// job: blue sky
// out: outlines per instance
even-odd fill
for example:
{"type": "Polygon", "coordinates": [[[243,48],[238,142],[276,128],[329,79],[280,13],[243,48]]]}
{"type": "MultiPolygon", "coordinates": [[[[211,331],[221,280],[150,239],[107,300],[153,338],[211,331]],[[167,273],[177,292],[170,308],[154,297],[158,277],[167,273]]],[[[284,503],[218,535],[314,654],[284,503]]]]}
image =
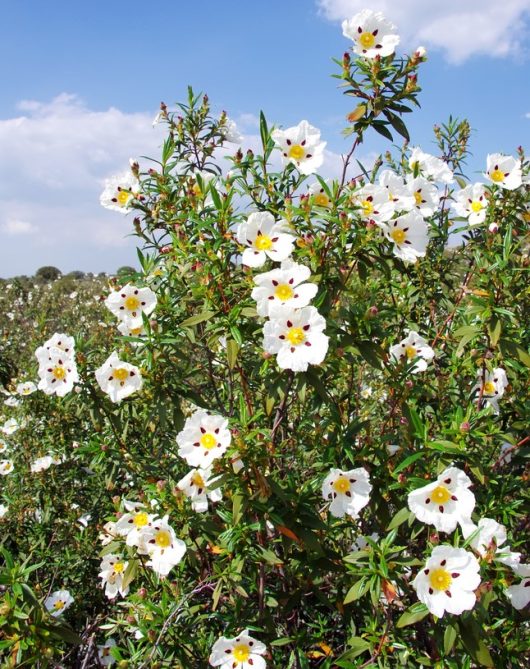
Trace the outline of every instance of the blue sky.
{"type": "MultiPolygon", "coordinates": [[[[0,61],[2,65],[2,95],[0,99],[0,209],[0,277],[32,272],[43,264],[55,264],[63,270],[111,271],[135,258],[131,242],[122,242],[131,223],[99,207],[98,198],[104,178],[127,167],[129,155],[155,154],[162,135],[150,125],[162,99],[169,105],[185,96],[187,83],[209,94],[215,110],[226,109],[248,136],[257,132],[251,119],[263,108],[270,122],[290,126],[305,118],[321,129],[330,150],[339,153],[348,147],[339,134],[350,102],[343,98],[330,74],[336,69],[330,57],[340,57],[350,44],[342,35],[339,18],[351,16],[365,5],[357,0],[270,0],[266,3],[204,1],[200,3],[171,2],[150,4],[136,0],[76,2],[24,0],[3,4],[0,25],[0,61]]],[[[408,120],[414,144],[433,152],[431,126],[452,114],[469,119],[474,130],[469,175],[476,180],[489,151],[511,153],[529,137],[530,117],[529,63],[526,52],[530,0],[505,0],[499,9],[497,0],[446,1],[433,8],[418,0],[404,0],[399,9],[384,0],[370,3],[370,8],[381,8],[397,26],[403,40],[398,52],[426,44],[430,58],[420,74],[422,108],[408,120]]],[[[364,156],[387,146],[369,137],[360,151],[364,156]]]]}

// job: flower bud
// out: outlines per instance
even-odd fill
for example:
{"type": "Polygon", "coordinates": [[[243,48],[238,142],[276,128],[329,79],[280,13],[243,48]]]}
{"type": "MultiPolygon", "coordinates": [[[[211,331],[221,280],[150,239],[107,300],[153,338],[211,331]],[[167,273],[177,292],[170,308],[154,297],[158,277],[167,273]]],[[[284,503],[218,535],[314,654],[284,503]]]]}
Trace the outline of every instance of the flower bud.
{"type": "Polygon", "coordinates": [[[137,593],[136,593],[139,598],[144,599],[147,597],[148,593],[147,589],[144,587],[142,587],[137,590],[137,593]]]}
{"type": "Polygon", "coordinates": [[[461,423],[459,428],[461,432],[462,432],[466,433],[470,431],[471,427],[470,423],[467,421],[465,421],[461,423]]]}
{"type": "Polygon", "coordinates": [[[490,233],[495,234],[499,229],[499,227],[497,223],[494,222],[489,225],[488,230],[490,233]]]}

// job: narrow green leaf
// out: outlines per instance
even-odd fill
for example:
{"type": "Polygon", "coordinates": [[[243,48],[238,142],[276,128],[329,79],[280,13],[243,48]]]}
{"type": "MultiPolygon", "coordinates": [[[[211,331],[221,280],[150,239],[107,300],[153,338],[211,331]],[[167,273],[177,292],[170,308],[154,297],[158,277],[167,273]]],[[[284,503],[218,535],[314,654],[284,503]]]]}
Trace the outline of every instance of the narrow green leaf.
{"type": "Polygon", "coordinates": [[[210,319],[216,314],[212,311],[205,311],[201,313],[190,317],[181,322],[180,325],[182,327],[189,327],[193,326],[210,319]]]}
{"type": "Polygon", "coordinates": [[[428,608],[422,603],[415,603],[401,615],[396,624],[396,627],[401,628],[410,625],[414,624],[419,621],[426,617],[429,613],[428,608]]]}

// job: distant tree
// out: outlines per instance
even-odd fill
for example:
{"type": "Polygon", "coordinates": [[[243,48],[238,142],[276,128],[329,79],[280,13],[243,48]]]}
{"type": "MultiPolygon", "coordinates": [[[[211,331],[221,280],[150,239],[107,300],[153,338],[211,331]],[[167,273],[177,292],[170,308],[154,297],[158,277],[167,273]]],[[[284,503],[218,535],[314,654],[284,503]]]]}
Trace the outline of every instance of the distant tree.
{"type": "Polygon", "coordinates": [[[38,269],[35,275],[37,279],[44,281],[53,281],[61,277],[63,273],[59,269],[53,266],[45,266],[38,269]]]}
{"type": "Polygon", "coordinates": [[[76,270],[76,271],[69,272],[66,276],[69,278],[77,280],[81,280],[85,278],[85,273],[81,271],[76,270]]]}
{"type": "Polygon", "coordinates": [[[118,276],[123,274],[127,275],[131,275],[136,273],[136,269],[134,267],[128,266],[123,266],[119,268],[118,269],[116,273],[118,276]]]}

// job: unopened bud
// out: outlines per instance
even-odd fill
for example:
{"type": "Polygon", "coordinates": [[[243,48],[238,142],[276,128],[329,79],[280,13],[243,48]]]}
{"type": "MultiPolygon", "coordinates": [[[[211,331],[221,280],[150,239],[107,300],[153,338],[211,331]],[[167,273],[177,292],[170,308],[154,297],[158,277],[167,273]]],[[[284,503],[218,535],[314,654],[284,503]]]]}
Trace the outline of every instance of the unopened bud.
{"type": "Polygon", "coordinates": [[[142,599],[144,599],[147,597],[148,593],[147,589],[144,587],[142,587],[137,590],[137,596],[142,599]]]}
{"type": "Polygon", "coordinates": [[[499,227],[497,223],[494,222],[489,225],[488,230],[490,233],[495,234],[499,229],[499,227]]]}
{"type": "Polygon", "coordinates": [[[471,426],[469,422],[467,421],[465,421],[461,423],[459,428],[461,432],[469,432],[471,428],[471,426]]]}

